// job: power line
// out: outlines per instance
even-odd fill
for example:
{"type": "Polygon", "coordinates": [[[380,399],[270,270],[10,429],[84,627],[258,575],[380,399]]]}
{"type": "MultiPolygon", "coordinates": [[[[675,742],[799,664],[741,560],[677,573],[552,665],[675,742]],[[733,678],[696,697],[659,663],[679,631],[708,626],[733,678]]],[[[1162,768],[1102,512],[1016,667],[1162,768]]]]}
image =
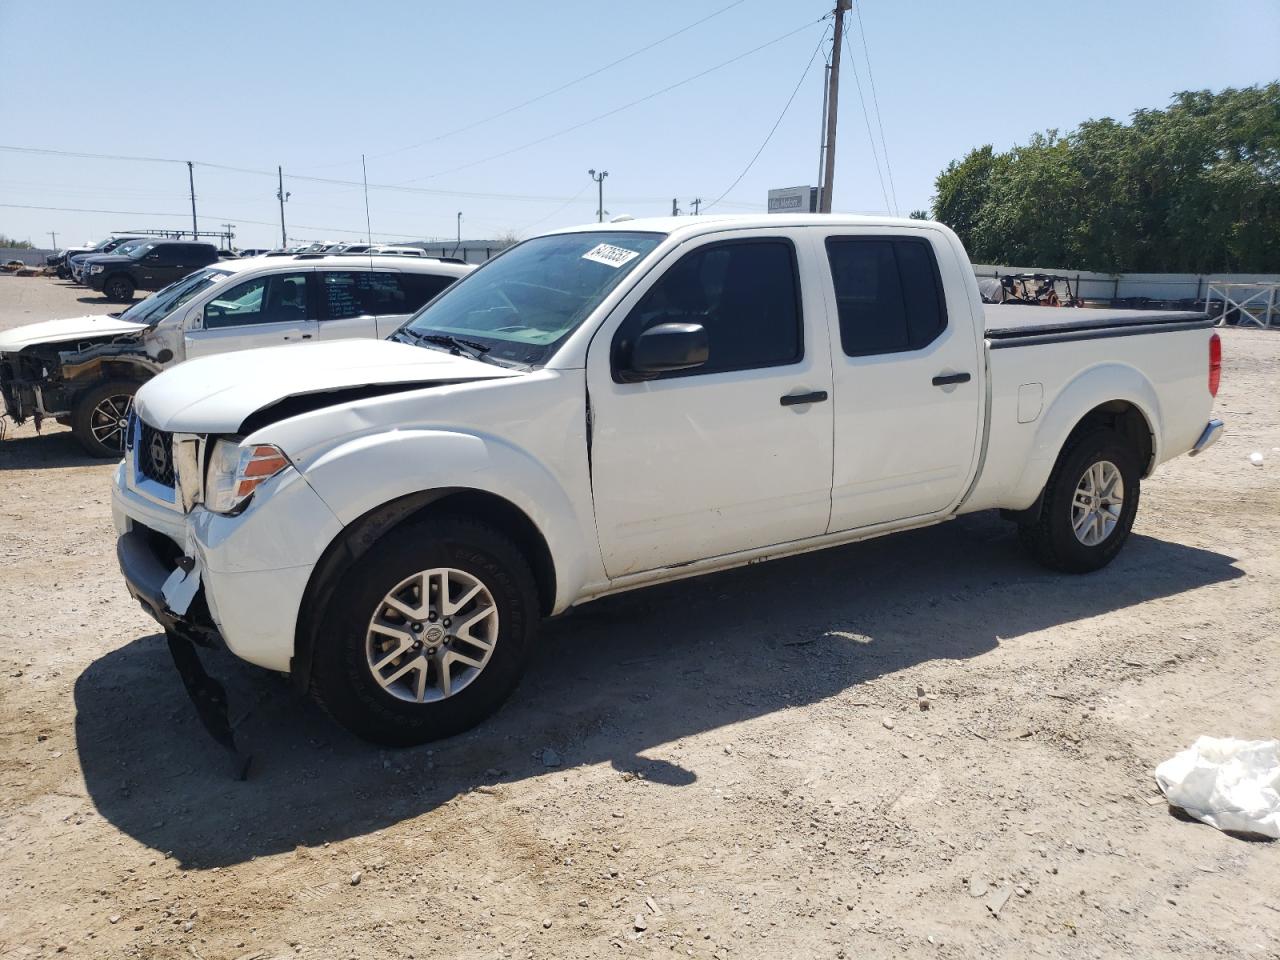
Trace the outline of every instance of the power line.
{"type": "Polygon", "coordinates": [[[893,201],[893,211],[896,217],[899,213],[898,205],[886,140],[884,132],[867,42],[860,11],[860,3],[855,0],[854,7],[857,16],[861,40],[864,50],[864,56],[873,98],[873,104],[879,128],[881,143],[885,161],[885,167],[888,174],[890,191],[893,201]]]}
{"type": "Polygon", "coordinates": [[[378,159],[425,146],[470,130],[515,112],[554,95],[605,72],[703,24],[723,14],[746,1],[734,0],[725,6],[667,35],[587,73],[531,98],[486,117],[414,144],[373,155],[372,159],[378,159]]]}
{"type": "MultiPolygon", "coordinates": [[[[104,209],[74,208],[6,203],[0,202],[0,208],[19,209],[87,214],[97,214],[119,216],[139,216],[177,218],[186,216],[172,212],[108,210],[104,209]]],[[[351,234],[359,236],[365,235],[366,231],[316,225],[294,224],[295,229],[351,234]]],[[[244,218],[236,218],[236,223],[276,227],[278,223],[244,218]]],[[[389,238],[422,239],[420,235],[409,233],[380,233],[374,235],[389,238]]],[[[225,219],[219,215],[209,215],[221,219],[225,219]]]]}
{"type": "Polygon", "coordinates": [[[850,67],[854,74],[855,86],[859,99],[868,136],[868,141],[871,149],[882,194],[887,212],[892,210],[888,195],[876,145],[862,91],[860,80],[850,46],[845,48],[849,56],[850,67]]]}
{"type": "Polygon", "coordinates": [[[708,75],[789,38],[827,19],[825,15],[736,56],[637,99],[631,101],[575,124],[521,145],[432,174],[404,181],[400,185],[415,183],[467,169],[493,160],[502,158],[567,134],[641,104],[708,75]]]}
{"type": "Polygon", "coordinates": [[[826,39],[828,30],[824,30],[823,34],[808,61],[796,85],[778,117],[758,149],[746,166],[734,181],[715,199],[704,206],[709,209],[722,201],[726,195],[736,187],[750,170],[768,144],[784,118],[809,72],[826,39]]]}
{"type": "Polygon", "coordinates": [[[590,189],[590,186],[583,186],[581,190],[573,197],[563,203],[545,216],[523,226],[513,232],[517,235],[523,234],[530,229],[543,223],[555,216],[579,199],[590,189]]]}

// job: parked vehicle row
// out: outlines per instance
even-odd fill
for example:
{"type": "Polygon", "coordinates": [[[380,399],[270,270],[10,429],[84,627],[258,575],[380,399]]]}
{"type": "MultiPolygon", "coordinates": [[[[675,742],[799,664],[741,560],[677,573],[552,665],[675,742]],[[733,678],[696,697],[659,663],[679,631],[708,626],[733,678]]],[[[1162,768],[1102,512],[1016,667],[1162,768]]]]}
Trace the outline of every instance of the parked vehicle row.
{"type": "MultiPolygon", "coordinates": [[[[192,357],[278,344],[283,345],[356,337],[386,337],[404,323],[418,308],[472,268],[428,259],[355,258],[292,256],[284,259],[254,258],[212,263],[174,282],[120,314],[51,321],[0,332],[0,391],[8,415],[16,421],[52,419],[70,426],[85,449],[95,456],[121,456],[128,410],[138,387],[161,371],[192,357]]],[[[163,269],[185,272],[185,268],[152,261],[143,255],[90,260],[88,279],[98,289],[127,270],[144,271],[153,278],[163,269]]],[[[148,240],[139,249],[182,245],[148,240]]]]}
{"type": "Polygon", "coordinates": [[[1161,462],[1209,447],[1224,428],[1211,414],[1220,372],[1220,345],[1204,314],[983,306],[967,254],[950,229],[921,221],[823,215],[661,218],[560,230],[514,245],[433,299],[388,338],[198,357],[197,333],[209,341],[293,286],[292,300],[340,284],[355,295],[357,281],[263,275],[261,294],[231,286],[179,314],[186,361],[138,390],[112,495],[120,564],[129,591],[165,629],[181,672],[211,730],[230,743],[225,714],[220,722],[192,644],[224,644],[239,658],[289,676],[352,730],[374,741],[406,745],[453,734],[483,719],[506,698],[535,652],[538,620],[606,594],[944,521],[972,511],[1001,508],[1037,561],[1066,573],[1099,570],[1115,557],[1131,531],[1143,481],[1161,462]]]}

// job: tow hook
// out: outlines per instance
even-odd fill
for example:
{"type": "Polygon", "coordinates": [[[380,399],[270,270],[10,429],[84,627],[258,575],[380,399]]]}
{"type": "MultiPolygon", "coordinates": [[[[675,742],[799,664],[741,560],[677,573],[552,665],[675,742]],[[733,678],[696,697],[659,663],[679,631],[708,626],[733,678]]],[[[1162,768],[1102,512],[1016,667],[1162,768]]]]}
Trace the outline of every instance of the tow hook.
{"type": "Polygon", "coordinates": [[[243,781],[247,779],[252,756],[240,751],[236,744],[233,730],[230,723],[226,691],[222,684],[206,672],[191,640],[175,629],[170,628],[165,631],[170,652],[183,683],[195,707],[201,723],[212,738],[232,755],[236,779],[243,781]]]}

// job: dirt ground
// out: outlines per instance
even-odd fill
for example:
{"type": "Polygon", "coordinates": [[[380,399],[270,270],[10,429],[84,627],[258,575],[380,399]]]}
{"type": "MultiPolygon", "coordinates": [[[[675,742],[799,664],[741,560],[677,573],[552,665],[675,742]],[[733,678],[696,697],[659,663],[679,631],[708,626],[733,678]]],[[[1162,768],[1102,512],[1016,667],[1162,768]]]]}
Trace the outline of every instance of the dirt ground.
{"type": "MultiPolygon", "coordinates": [[[[226,657],[208,657],[211,671],[225,678],[256,768],[243,783],[200,728],[154,625],[128,597],[117,573],[108,503],[111,465],[83,458],[63,428],[11,427],[0,457],[0,957],[312,958],[899,957],[1280,957],[1280,843],[1247,842],[1172,815],[1153,784],[1152,768],[1202,734],[1280,737],[1280,404],[1280,333],[1225,330],[1225,371],[1217,408],[1229,431],[1205,457],[1171,462],[1146,483],[1134,537],[1110,569],[1083,578],[1051,575],[1025,559],[1010,528],[993,515],[600,601],[546,626],[540,656],[510,704],[476,731],[428,748],[384,752],[353,739],[277,679],[226,657]],[[933,693],[931,710],[918,708],[917,685],[933,693]]],[[[60,281],[0,277],[0,327],[115,308],[60,281]]]]}

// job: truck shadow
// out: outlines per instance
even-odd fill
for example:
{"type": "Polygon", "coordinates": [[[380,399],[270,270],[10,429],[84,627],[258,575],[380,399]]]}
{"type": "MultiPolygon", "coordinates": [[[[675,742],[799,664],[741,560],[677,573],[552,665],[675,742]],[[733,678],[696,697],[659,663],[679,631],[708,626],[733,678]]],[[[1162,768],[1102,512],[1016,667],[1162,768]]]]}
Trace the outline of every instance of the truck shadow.
{"type": "Polygon", "coordinates": [[[1088,580],[1057,576],[1029,565],[1009,527],[992,515],[975,515],[950,524],[605,599],[548,624],[525,681],[501,713],[469,733],[425,747],[384,751],[346,735],[277,677],[247,668],[229,655],[205,655],[208,668],[226,682],[241,736],[256,758],[248,782],[233,780],[229,758],[205,736],[179,683],[162,636],[145,636],[91,663],[75,684],[77,743],[87,789],[100,814],[122,831],[190,868],[207,868],[369,833],[422,814],[477,787],[522,781],[548,772],[539,752],[552,747],[565,768],[605,763],[675,788],[695,782],[699,773],[644,754],[679,739],[841,694],[866,682],[934,659],[967,660],[1026,634],[1242,576],[1228,556],[1137,535],[1104,577],[1106,589],[1080,589],[1088,580]]]}
{"type": "Polygon", "coordinates": [[[56,469],[99,465],[114,468],[118,461],[89,456],[75,438],[70,430],[59,425],[47,424],[43,433],[31,433],[25,428],[20,435],[8,434],[14,427],[11,421],[4,421],[5,434],[0,434],[0,471],[56,469]]]}

